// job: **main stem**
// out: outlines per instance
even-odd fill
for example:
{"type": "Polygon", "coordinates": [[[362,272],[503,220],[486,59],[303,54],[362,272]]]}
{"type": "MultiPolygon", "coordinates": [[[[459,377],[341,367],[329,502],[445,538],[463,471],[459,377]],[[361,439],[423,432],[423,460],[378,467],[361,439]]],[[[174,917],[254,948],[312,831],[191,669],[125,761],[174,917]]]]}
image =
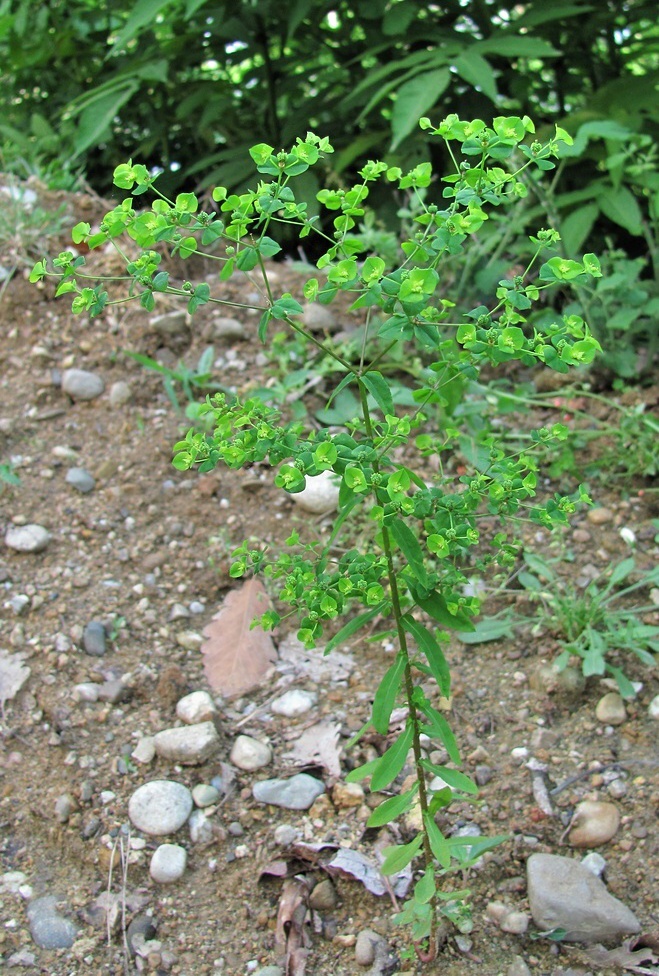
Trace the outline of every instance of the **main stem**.
{"type": "MultiPolygon", "coordinates": [[[[403,615],[396,571],[394,564],[391,537],[387,526],[383,524],[381,528],[382,545],[387,565],[387,575],[399,648],[405,659],[404,676],[405,694],[413,731],[412,747],[414,756],[414,763],[419,787],[418,796],[422,823],[423,847],[426,871],[434,865],[434,858],[425,824],[429,813],[429,802],[424,770],[421,763],[422,759],[420,737],[420,717],[414,698],[414,683],[406,633],[403,622],[403,615]]],[[[432,961],[436,956],[437,898],[435,894],[431,901],[431,926],[428,951],[424,952],[418,945],[414,947],[418,956],[424,962],[432,961]]],[[[373,428],[367,398],[367,389],[358,377],[360,398],[367,436],[373,440],[373,428]]],[[[372,465],[375,472],[379,472],[379,462],[375,460],[372,465]]]]}

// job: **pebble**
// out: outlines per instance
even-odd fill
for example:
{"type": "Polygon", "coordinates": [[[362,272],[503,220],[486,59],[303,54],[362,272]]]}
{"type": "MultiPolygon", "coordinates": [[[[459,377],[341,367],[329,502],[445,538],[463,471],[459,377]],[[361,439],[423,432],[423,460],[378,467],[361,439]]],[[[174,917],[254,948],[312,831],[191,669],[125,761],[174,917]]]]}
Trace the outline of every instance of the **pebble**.
{"type": "Polygon", "coordinates": [[[283,970],[278,966],[267,966],[257,970],[254,974],[254,976],[284,976],[283,970]]]}
{"type": "Polygon", "coordinates": [[[78,930],[74,923],[60,914],[57,907],[59,899],[53,895],[48,895],[32,900],[27,907],[28,920],[33,941],[42,948],[46,949],[71,948],[78,934],[78,930]]]}
{"type": "Polygon", "coordinates": [[[316,701],[316,696],[309,692],[298,689],[292,689],[280,697],[274,700],[271,704],[271,711],[276,714],[289,718],[300,717],[311,709],[316,701]]]}
{"type": "Polygon", "coordinates": [[[614,518],[613,513],[608,507],[598,507],[590,510],[587,515],[587,518],[590,523],[594,525],[601,525],[609,522],[614,518]]]}
{"type": "Polygon", "coordinates": [[[173,833],[180,829],[187,820],[193,808],[193,800],[190,791],[182,784],[166,780],[153,780],[139,787],[131,797],[128,808],[129,818],[136,828],[152,836],[161,836],[173,833]]]}
{"type": "Polygon", "coordinates": [[[659,720],[659,695],[656,695],[649,704],[648,709],[648,714],[650,719],[655,720],[659,720]]]}
{"type": "Polygon", "coordinates": [[[359,807],[364,801],[365,796],[363,788],[357,783],[349,783],[337,782],[333,787],[331,795],[334,805],[338,808],[348,808],[359,807]]]}
{"type": "Polygon", "coordinates": [[[296,842],[301,836],[301,831],[289,824],[280,824],[275,830],[273,835],[275,843],[280,846],[285,847],[289,846],[296,842]]]}
{"type": "Polygon", "coordinates": [[[132,389],[127,382],[120,380],[113,383],[109,392],[109,401],[112,408],[117,408],[131,401],[133,397],[132,389]]]}
{"type": "Polygon", "coordinates": [[[585,687],[585,679],[581,670],[573,667],[567,667],[561,670],[553,664],[541,664],[532,673],[529,680],[530,687],[535,691],[547,694],[559,694],[568,697],[581,695],[585,687]]]}
{"type": "Polygon", "coordinates": [[[214,839],[212,823],[202,809],[195,809],[191,814],[188,823],[190,838],[193,844],[202,845],[210,844],[214,839]]]}
{"type": "Polygon", "coordinates": [[[335,510],[338,503],[340,489],[335,475],[330,471],[324,471],[314,476],[307,475],[305,487],[302,491],[293,493],[289,495],[298,506],[308,513],[320,515],[335,510]]]}
{"type": "Polygon", "coordinates": [[[503,916],[500,922],[500,927],[502,931],[512,934],[521,935],[525,934],[528,928],[530,919],[526,913],[517,911],[510,911],[503,916]]]}
{"type": "Polygon", "coordinates": [[[620,799],[627,795],[627,785],[624,779],[620,778],[614,780],[608,784],[607,789],[608,794],[614,799],[620,799]]]}
{"type": "Polygon", "coordinates": [[[625,935],[639,933],[640,925],[634,914],[619,900],[610,895],[602,881],[576,860],[558,855],[535,853],[527,859],[528,896],[534,923],[543,931],[559,928],[566,929],[565,941],[590,943],[614,941],[625,935]]]}
{"type": "Polygon", "coordinates": [[[156,753],[154,740],[152,736],[148,736],[140,739],[132,753],[130,757],[141,763],[147,764],[153,761],[156,753]]]}
{"type": "Polygon", "coordinates": [[[72,697],[77,701],[92,703],[98,701],[99,695],[99,685],[92,682],[84,682],[74,686],[72,693],[72,697]]]}
{"type": "Polygon", "coordinates": [[[26,969],[33,968],[37,968],[37,962],[36,955],[25,948],[23,948],[11,954],[7,959],[7,968],[21,967],[26,969]]]}
{"type": "Polygon", "coordinates": [[[7,530],[5,536],[5,545],[14,551],[26,553],[36,553],[44,550],[51,540],[51,533],[42,526],[35,524],[27,524],[19,526],[10,526],[7,530]]]}
{"type": "Polygon", "coordinates": [[[76,808],[76,804],[74,798],[69,794],[61,794],[55,802],[55,816],[59,823],[66,823],[73,812],[76,808]]]}
{"type": "Polygon", "coordinates": [[[474,776],[475,781],[478,786],[484,786],[492,779],[493,771],[491,767],[484,764],[480,764],[475,767],[474,776]]]}
{"type": "Polygon", "coordinates": [[[220,790],[209,784],[202,783],[195,786],[192,790],[192,795],[195,805],[200,808],[204,808],[212,805],[218,802],[221,796],[220,790]]]}
{"type": "Polygon", "coordinates": [[[25,885],[27,881],[27,876],[24,872],[18,871],[11,871],[0,874],[0,894],[8,894],[19,895],[21,887],[25,885]]]}
{"type": "Polygon", "coordinates": [[[245,771],[251,771],[259,769],[267,765],[272,761],[273,755],[271,747],[265,743],[246,735],[240,735],[234,742],[230,755],[230,760],[233,765],[245,771]]]}
{"type": "Polygon", "coordinates": [[[506,972],[506,976],[531,976],[531,971],[524,960],[521,956],[515,956],[509,966],[506,972]]]}
{"type": "Polygon", "coordinates": [[[293,810],[306,810],[313,804],[314,800],[325,792],[324,784],[307,774],[299,773],[288,779],[273,779],[260,781],[253,785],[252,793],[256,801],[293,810]]]}
{"type": "Polygon", "coordinates": [[[241,322],[233,318],[220,316],[210,320],[206,327],[206,336],[209,341],[215,341],[223,339],[242,339],[246,337],[246,333],[245,328],[241,322]]]}
{"type": "Polygon", "coordinates": [[[107,636],[104,624],[100,621],[96,620],[92,620],[85,626],[83,634],[83,646],[86,653],[91,656],[102,657],[106,651],[106,642],[107,636]]]}
{"type": "Polygon", "coordinates": [[[69,469],[66,475],[66,483],[83,494],[90,493],[94,488],[96,483],[94,477],[86,469],[78,467],[74,467],[69,469]]]}
{"type": "Polygon", "coordinates": [[[581,864],[589,870],[595,877],[601,877],[606,869],[606,860],[601,854],[593,851],[584,856],[581,861],[581,864]]]}
{"type": "Polygon", "coordinates": [[[604,695],[599,701],[596,707],[596,717],[602,724],[616,726],[621,724],[626,720],[627,715],[623,699],[617,692],[611,692],[604,695]]]}
{"type": "Polygon", "coordinates": [[[89,371],[78,369],[66,369],[62,375],[62,390],[75,400],[81,400],[86,401],[95,399],[103,393],[105,388],[105,384],[102,378],[96,374],[89,371]]]}
{"type": "Polygon", "coordinates": [[[194,631],[183,631],[176,635],[176,643],[185,650],[192,651],[198,651],[203,643],[203,639],[202,635],[194,631]]]}
{"type": "Polygon", "coordinates": [[[336,330],[337,326],[337,321],[335,316],[331,309],[327,306],[316,303],[306,303],[303,307],[303,312],[301,318],[303,324],[310,332],[323,332],[336,330]]]}
{"type": "Polygon", "coordinates": [[[333,884],[328,878],[319,882],[313,889],[310,895],[309,902],[311,908],[320,912],[328,912],[334,909],[338,902],[338,896],[333,884]]]}
{"type": "Polygon", "coordinates": [[[614,804],[603,801],[592,801],[586,800],[578,804],[575,809],[568,838],[570,845],[574,847],[595,847],[605,843],[612,839],[618,830],[620,823],[620,813],[614,804]]]}
{"type": "Polygon", "coordinates": [[[157,928],[152,917],[147,915],[137,915],[130,923],[126,931],[126,937],[129,949],[134,955],[136,950],[135,943],[139,942],[150,941],[157,935],[157,928]]]}
{"type": "Polygon", "coordinates": [[[161,844],[154,852],[150,864],[149,872],[153,880],[159,883],[172,883],[181,878],[185,870],[187,862],[187,851],[179,845],[173,844],[161,844]]]}
{"type": "Polygon", "coordinates": [[[9,602],[11,609],[15,615],[19,616],[25,612],[30,608],[31,602],[30,597],[25,594],[17,594],[11,598],[9,602]]]}
{"type": "Polygon", "coordinates": [[[196,691],[187,695],[179,700],[176,706],[176,714],[179,719],[189,725],[196,724],[212,720],[217,713],[217,709],[211,695],[205,691],[196,691]]]}
{"type": "Polygon", "coordinates": [[[210,721],[205,721],[197,724],[163,730],[154,736],[154,743],[157,755],[172,762],[179,762],[186,765],[196,765],[205,761],[217,752],[220,747],[220,739],[214,724],[210,721]]]}
{"type": "Polygon", "coordinates": [[[556,745],[559,738],[557,733],[552,730],[542,727],[538,727],[533,731],[531,738],[531,745],[533,749],[539,749],[552,750],[556,745]]]}
{"type": "Polygon", "coordinates": [[[371,929],[363,929],[357,936],[355,947],[355,959],[358,964],[365,967],[374,964],[376,945],[382,941],[382,937],[371,929]]]}
{"type": "Polygon", "coordinates": [[[177,311],[168,312],[155,316],[150,320],[151,327],[163,338],[186,335],[188,331],[187,316],[185,310],[175,310],[177,311]]]}

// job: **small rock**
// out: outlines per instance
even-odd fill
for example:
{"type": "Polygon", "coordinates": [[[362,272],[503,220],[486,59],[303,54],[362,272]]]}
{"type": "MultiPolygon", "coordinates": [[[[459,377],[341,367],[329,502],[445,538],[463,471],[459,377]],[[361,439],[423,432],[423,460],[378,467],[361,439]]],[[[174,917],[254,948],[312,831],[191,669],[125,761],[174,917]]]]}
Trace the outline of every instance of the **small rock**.
{"type": "Polygon", "coordinates": [[[185,870],[187,861],[187,851],[182,847],[175,844],[162,844],[155,850],[150,863],[150,874],[153,880],[159,883],[172,883],[181,878],[185,870]]]}
{"type": "Polygon", "coordinates": [[[316,303],[306,303],[303,307],[303,312],[301,318],[302,323],[310,332],[330,332],[337,330],[337,321],[335,315],[329,307],[316,303]]]}
{"type": "Polygon", "coordinates": [[[72,693],[73,698],[77,701],[92,703],[98,701],[99,695],[99,685],[92,682],[84,682],[74,686],[72,693]]]}
{"type": "Polygon", "coordinates": [[[531,738],[531,744],[532,748],[537,749],[551,750],[557,744],[559,737],[557,733],[549,729],[542,727],[538,727],[533,731],[531,738]]]}
{"type": "Polygon", "coordinates": [[[78,467],[74,467],[69,469],[66,475],[66,482],[81,493],[84,494],[90,493],[94,488],[96,483],[94,478],[86,469],[78,467]]]}
{"type": "Polygon", "coordinates": [[[239,821],[232,821],[228,827],[228,832],[233,836],[237,837],[244,836],[245,831],[242,825],[239,821]]]}
{"type": "Polygon", "coordinates": [[[590,943],[615,941],[625,935],[639,933],[640,925],[633,913],[621,902],[609,894],[602,881],[576,860],[556,855],[538,853],[530,856],[527,863],[528,896],[534,923],[543,931],[561,928],[566,930],[565,941],[590,943]]]}
{"type": "Polygon", "coordinates": [[[193,808],[193,800],[190,791],[181,784],[166,780],[155,780],[145,784],[137,789],[130,799],[128,809],[129,818],[136,828],[152,836],[161,836],[176,832],[187,820],[193,808]]]}
{"type": "Polygon", "coordinates": [[[113,383],[109,392],[109,401],[112,408],[117,408],[131,401],[133,397],[132,389],[128,383],[120,380],[113,383]]]}
{"type": "Polygon", "coordinates": [[[156,753],[154,741],[153,737],[149,736],[140,739],[130,757],[143,764],[147,764],[153,761],[156,753]]]}
{"type": "Polygon", "coordinates": [[[7,968],[11,969],[15,967],[26,968],[37,968],[37,962],[36,955],[32,952],[25,948],[23,948],[11,954],[7,959],[7,968]]]}
{"type": "Polygon", "coordinates": [[[610,782],[607,787],[608,794],[614,799],[620,799],[627,795],[627,785],[624,779],[619,778],[610,782]]]}
{"type": "Polygon", "coordinates": [[[358,964],[365,967],[373,964],[375,957],[376,946],[383,941],[381,936],[372,930],[368,929],[364,929],[358,933],[355,945],[355,959],[358,964]]]}
{"type": "Polygon", "coordinates": [[[284,976],[283,970],[278,966],[267,966],[257,970],[254,974],[254,976],[284,976]]]}
{"type": "Polygon", "coordinates": [[[596,718],[603,724],[616,726],[621,724],[626,720],[627,715],[624,703],[622,698],[617,692],[611,692],[604,695],[599,701],[596,707],[596,718]]]}
{"type": "Polygon", "coordinates": [[[572,535],[575,542],[584,544],[590,541],[592,537],[590,532],[584,528],[578,528],[573,531],[572,535]]]}
{"type": "Polygon", "coordinates": [[[290,497],[300,508],[312,514],[323,514],[335,510],[338,504],[339,492],[339,486],[336,476],[329,470],[314,476],[307,475],[305,488],[299,492],[291,493],[290,497]]]}
{"type": "Polygon", "coordinates": [[[613,513],[608,507],[599,507],[590,510],[587,515],[587,518],[590,523],[594,525],[601,525],[610,522],[613,518],[613,513]]]}
{"type": "Polygon", "coordinates": [[[504,915],[500,922],[500,927],[502,931],[512,934],[521,935],[525,934],[528,928],[530,919],[526,913],[517,911],[510,911],[504,915]]]}
{"type": "Polygon", "coordinates": [[[289,846],[299,839],[302,833],[296,828],[289,824],[281,824],[274,830],[274,840],[277,845],[284,847],[289,846]]]}
{"type": "Polygon", "coordinates": [[[599,878],[603,875],[606,867],[606,860],[597,852],[590,852],[582,858],[581,863],[586,868],[595,876],[599,878]]]}
{"type": "Polygon", "coordinates": [[[71,948],[78,934],[78,928],[68,919],[61,915],[57,908],[58,900],[56,896],[50,895],[35,899],[28,905],[27,912],[28,920],[32,937],[35,943],[42,948],[46,949],[71,948]]]}
{"type": "Polygon", "coordinates": [[[230,760],[233,765],[245,771],[253,771],[268,765],[272,760],[272,750],[270,746],[246,735],[240,735],[234,742],[230,755],[230,760]]]}
{"type": "Polygon", "coordinates": [[[480,764],[475,767],[474,776],[475,781],[478,786],[484,786],[492,779],[493,771],[491,767],[485,764],[480,764]]]}
{"type": "Polygon", "coordinates": [[[298,717],[306,713],[312,708],[316,701],[316,696],[309,692],[298,689],[291,689],[280,697],[274,700],[271,704],[271,711],[275,714],[290,718],[298,717]]]}
{"type": "Polygon", "coordinates": [[[610,841],[616,833],[620,824],[620,813],[614,804],[602,801],[586,801],[579,803],[575,809],[568,838],[570,845],[574,847],[595,847],[610,841]]]}
{"type": "Polygon", "coordinates": [[[506,972],[506,976],[531,976],[531,972],[524,959],[520,956],[515,956],[509,966],[506,972]]]}
{"type": "Polygon", "coordinates": [[[99,657],[104,655],[106,651],[106,642],[107,636],[104,624],[100,621],[96,620],[92,620],[85,626],[83,634],[83,646],[86,653],[91,656],[95,656],[99,657]]]}
{"type": "Polygon", "coordinates": [[[306,810],[313,804],[314,800],[325,792],[324,784],[307,774],[301,773],[287,779],[273,779],[261,781],[254,784],[252,791],[254,798],[259,802],[266,803],[292,810],[306,810]]]}
{"type": "Polygon", "coordinates": [[[192,725],[164,730],[154,735],[154,743],[156,752],[161,758],[188,765],[196,765],[205,761],[219,750],[221,742],[213,722],[208,721],[192,725]]]}
{"type": "Polygon", "coordinates": [[[648,709],[648,714],[650,719],[655,720],[659,720],[659,695],[656,695],[649,704],[648,709]]]}
{"type": "Polygon", "coordinates": [[[76,804],[74,798],[69,794],[62,794],[57,799],[55,803],[55,816],[59,823],[66,823],[73,812],[76,808],[76,804]]]}
{"type": "Polygon", "coordinates": [[[98,700],[107,702],[112,704],[116,704],[129,698],[131,693],[131,689],[119,679],[113,679],[104,682],[99,686],[98,693],[98,700]]]}
{"type": "Polygon", "coordinates": [[[214,836],[212,823],[201,809],[196,809],[191,813],[188,823],[190,838],[193,844],[205,846],[213,842],[214,836]]]}
{"type": "Polygon", "coordinates": [[[139,939],[140,943],[153,940],[157,934],[157,929],[153,918],[147,915],[138,915],[129,923],[126,933],[127,942],[131,953],[135,954],[136,950],[135,944],[139,939]]]}
{"type": "Polygon", "coordinates": [[[220,316],[212,319],[207,323],[205,333],[208,341],[214,341],[228,339],[242,339],[246,337],[246,333],[245,328],[241,322],[233,318],[220,316]]]}
{"type": "Polygon", "coordinates": [[[337,894],[333,884],[328,878],[319,882],[313,889],[310,895],[309,900],[310,907],[315,910],[321,912],[328,912],[332,910],[336,907],[338,900],[337,894]]]}
{"type": "Polygon", "coordinates": [[[357,783],[349,783],[337,782],[333,787],[331,795],[334,805],[339,808],[351,808],[360,806],[364,801],[365,796],[363,788],[357,783]]]}
{"type": "Polygon", "coordinates": [[[179,646],[188,651],[198,651],[203,643],[203,639],[202,635],[194,631],[184,631],[176,634],[176,641],[179,646]]]}
{"type": "Polygon", "coordinates": [[[211,695],[205,691],[196,691],[187,695],[179,700],[176,706],[176,714],[179,719],[189,725],[201,723],[212,720],[217,713],[217,709],[211,695]]]}
{"type": "Polygon", "coordinates": [[[192,790],[192,794],[195,805],[200,808],[204,808],[217,803],[221,796],[220,791],[210,784],[201,783],[195,786],[192,790]]]}
{"type": "Polygon", "coordinates": [[[7,530],[5,536],[5,545],[14,551],[26,553],[36,553],[45,549],[51,539],[51,535],[49,531],[43,527],[37,524],[28,524],[19,526],[10,526],[7,530]]]}
{"type": "Polygon", "coordinates": [[[89,371],[77,369],[68,369],[63,372],[62,377],[62,390],[72,398],[72,399],[86,401],[95,399],[103,393],[105,388],[105,383],[101,377],[89,371]]]}
{"type": "Polygon", "coordinates": [[[189,330],[187,323],[187,316],[185,310],[170,311],[154,317],[150,321],[150,325],[161,337],[166,338],[186,336],[189,330]]]}
{"type": "Polygon", "coordinates": [[[540,664],[532,673],[529,680],[530,687],[535,691],[547,694],[561,694],[566,697],[579,696],[585,688],[585,679],[580,668],[566,667],[561,670],[554,664],[540,664]]]}

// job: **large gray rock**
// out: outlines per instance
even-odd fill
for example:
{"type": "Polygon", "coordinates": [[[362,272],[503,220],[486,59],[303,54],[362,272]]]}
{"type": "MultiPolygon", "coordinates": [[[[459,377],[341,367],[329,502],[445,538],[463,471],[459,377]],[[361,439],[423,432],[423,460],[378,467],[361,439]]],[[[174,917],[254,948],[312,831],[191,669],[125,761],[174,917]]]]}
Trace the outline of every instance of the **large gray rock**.
{"type": "Polygon", "coordinates": [[[6,532],[5,539],[5,543],[7,547],[18,552],[39,552],[46,548],[51,539],[51,535],[49,531],[43,527],[37,524],[29,524],[20,526],[9,526],[6,532]]]}
{"type": "Polygon", "coordinates": [[[218,751],[221,743],[216,729],[212,721],[205,721],[197,724],[163,730],[154,736],[154,743],[157,754],[162,758],[188,765],[195,765],[203,762],[218,751]]]}
{"type": "Polygon", "coordinates": [[[308,774],[300,773],[288,779],[274,779],[259,781],[253,785],[252,794],[257,801],[293,810],[307,810],[318,797],[325,792],[324,784],[308,774]]]}
{"type": "Polygon", "coordinates": [[[530,856],[527,863],[528,896],[534,922],[543,932],[558,928],[566,930],[565,941],[589,943],[614,941],[626,935],[638,933],[641,925],[635,916],[622,902],[610,895],[602,881],[578,861],[557,855],[538,853],[530,856]]]}
{"type": "Polygon", "coordinates": [[[186,787],[176,782],[164,780],[153,780],[139,787],[131,797],[128,809],[129,817],[134,826],[145,833],[156,837],[173,833],[180,829],[189,817],[193,807],[192,795],[186,787]]]}
{"type": "Polygon", "coordinates": [[[105,386],[104,380],[98,375],[89,371],[78,369],[67,369],[62,375],[62,390],[75,400],[91,400],[96,398],[104,392],[105,386]]]}

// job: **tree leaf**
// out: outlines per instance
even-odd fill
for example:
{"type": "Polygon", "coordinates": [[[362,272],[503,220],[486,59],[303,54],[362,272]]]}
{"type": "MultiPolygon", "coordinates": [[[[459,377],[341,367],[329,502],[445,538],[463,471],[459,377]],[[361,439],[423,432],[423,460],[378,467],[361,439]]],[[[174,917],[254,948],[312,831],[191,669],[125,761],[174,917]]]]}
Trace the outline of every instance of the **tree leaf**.
{"type": "Polygon", "coordinates": [[[471,48],[467,48],[455,59],[454,66],[461,78],[471,85],[479,89],[494,102],[498,95],[494,73],[492,68],[488,61],[471,48]]]}
{"type": "Polygon", "coordinates": [[[415,76],[403,84],[397,91],[392,113],[392,133],[393,137],[390,150],[394,151],[400,144],[416,127],[419,117],[423,116],[435,103],[448,86],[451,76],[448,67],[444,67],[415,76]]]}
{"type": "Polygon", "coordinates": [[[271,672],[273,663],[277,656],[271,637],[258,627],[252,629],[251,622],[269,608],[269,599],[259,579],[253,578],[246,581],[240,588],[233,590],[227,595],[221,608],[204,630],[205,640],[201,647],[206,677],[213,690],[228,698],[237,696],[260,686],[271,672]]]}
{"type": "Polygon", "coordinates": [[[642,216],[640,207],[636,198],[629,188],[625,186],[621,186],[616,189],[612,187],[605,190],[598,196],[598,201],[601,211],[613,222],[617,224],[636,237],[642,234],[642,216]]]}
{"type": "Polygon", "coordinates": [[[155,17],[166,7],[172,4],[172,0],[137,0],[124,27],[117,35],[113,42],[114,53],[119,53],[119,49],[122,48],[146,26],[154,21],[155,17]]]}
{"type": "Polygon", "coordinates": [[[332,637],[326,646],[325,653],[328,653],[357,631],[381,612],[387,601],[381,601],[377,605],[353,618],[332,637]]]}
{"type": "Polygon", "coordinates": [[[379,758],[371,779],[371,791],[376,792],[383,789],[393,781],[400,772],[405,764],[406,759],[413,740],[413,726],[409,723],[405,730],[385,753],[379,758]]]}
{"type": "Polygon", "coordinates": [[[382,411],[384,416],[394,416],[394,405],[390,385],[378,371],[368,371],[361,376],[361,380],[364,385],[371,394],[382,411]]]}
{"type": "Polygon", "coordinates": [[[423,551],[418,540],[410,528],[402,520],[394,518],[387,524],[397,544],[407,559],[408,565],[416,578],[423,586],[427,586],[427,576],[424,563],[423,551]]]}
{"type": "Polygon", "coordinates": [[[382,852],[385,856],[380,870],[383,875],[389,875],[399,872],[409,864],[421,847],[423,842],[423,833],[419,832],[415,838],[407,844],[403,845],[396,845],[385,848],[382,852]]]}
{"type": "Polygon", "coordinates": [[[300,737],[292,742],[290,751],[284,754],[283,758],[292,760],[296,765],[306,766],[319,764],[325,769],[332,780],[338,780],[341,775],[341,771],[338,742],[340,733],[340,724],[325,720],[308,727],[300,737]]]}
{"type": "Polygon", "coordinates": [[[139,87],[139,83],[136,78],[126,79],[123,85],[110,91],[104,92],[88,104],[81,113],[76,133],[74,158],[85,152],[90,146],[99,142],[111,124],[122,106],[133,96],[139,87]]]}

